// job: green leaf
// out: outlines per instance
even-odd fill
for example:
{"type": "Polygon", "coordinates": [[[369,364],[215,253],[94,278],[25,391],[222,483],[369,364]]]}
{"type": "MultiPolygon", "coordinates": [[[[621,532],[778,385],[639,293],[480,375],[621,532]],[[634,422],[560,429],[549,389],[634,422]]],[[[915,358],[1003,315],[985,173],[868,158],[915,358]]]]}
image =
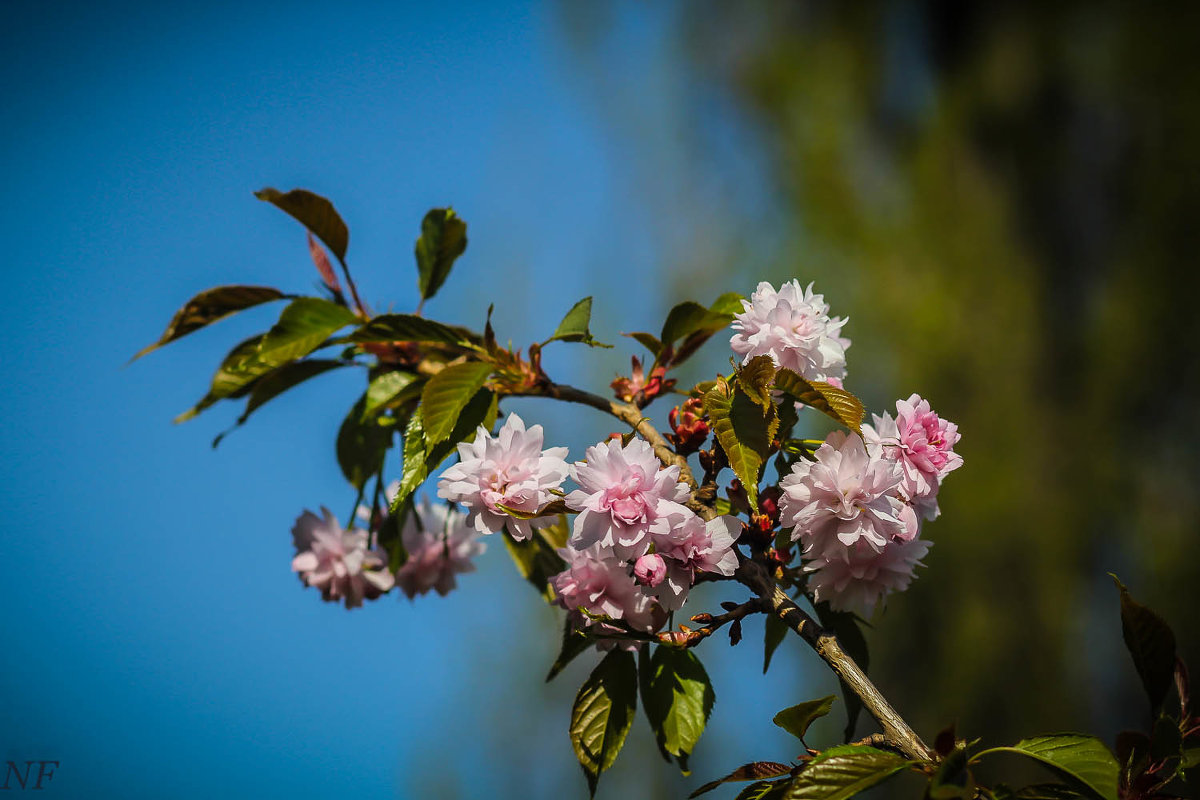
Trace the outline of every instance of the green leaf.
{"type": "Polygon", "coordinates": [[[738,387],[768,413],[773,403],[771,392],[777,369],[770,356],[762,355],[754,358],[744,366],[738,369],[736,378],[738,387]]]}
{"type": "Polygon", "coordinates": [[[972,759],[972,764],[991,753],[1016,753],[1038,761],[1051,767],[1065,776],[1090,790],[1095,796],[1107,800],[1117,800],[1119,766],[1112,754],[1102,742],[1094,737],[1070,733],[1027,738],[1010,747],[992,748],[979,753],[972,759]]]}
{"type": "Polygon", "coordinates": [[[789,800],[846,800],[867,789],[880,783],[908,767],[909,763],[906,759],[893,753],[865,746],[843,746],[825,751],[817,756],[792,780],[785,797],[789,800]]]}
{"type": "Polygon", "coordinates": [[[1064,784],[1037,784],[1022,788],[1011,796],[1012,800],[1088,800],[1091,796],[1064,784]]]}
{"type": "Polygon", "coordinates": [[[571,619],[567,618],[564,622],[562,645],[559,654],[548,672],[545,681],[549,682],[562,672],[571,661],[594,644],[593,640],[576,628],[571,619]]]}
{"type": "MultiPolygon", "coordinates": [[[[833,632],[842,648],[855,661],[865,674],[869,666],[869,654],[865,638],[859,626],[857,618],[853,613],[833,610],[825,603],[819,603],[814,608],[823,627],[833,632]]],[[[862,702],[857,693],[853,691],[849,685],[839,679],[843,697],[847,710],[847,725],[844,732],[844,740],[848,742],[853,738],[857,720],[863,707],[862,702]]]]}
{"type": "Polygon", "coordinates": [[[323,242],[343,264],[348,245],[348,228],[330,201],[323,197],[303,189],[297,189],[284,193],[272,188],[265,188],[254,195],[259,199],[271,203],[296,219],[323,242]]]}
{"type": "Polygon", "coordinates": [[[831,695],[820,699],[803,702],[785,709],[777,713],[773,719],[774,724],[785,730],[802,741],[810,725],[816,720],[828,714],[831,710],[837,696],[831,695]]]}
{"type": "Polygon", "coordinates": [[[672,345],[679,340],[699,332],[706,332],[710,335],[731,323],[732,315],[712,311],[693,301],[686,301],[671,308],[663,327],[660,338],[663,345],[672,345]]]}
{"type": "Polygon", "coordinates": [[[177,311],[159,339],[136,353],[129,361],[134,361],[154,350],[241,310],[280,299],[287,296],[274,288],[254,286],[230,285],[207,290],[196,295],[177,311]]]}
{"type": "Polygon", "coordinates": [[[289,362],[305,357],[324,343],[332,333],[357,321],[357,317],[345,307],[321,298],[303,297],[292,301],[283,311],[278,321],[262,340],[252,358],[246,362],[244,369],[263,373],[289,362]]]}
{"type": "Polygon", "coordinates": [[[494,369],[493,364],[486,362],[466,362],[445,367],[429,379],[422,392],[420,411],[427,447],[437,444],[449,436],[467,403],[481,389],[494,369]]]}
{"type": "Polygon", "coordinates": [[[715,313],[726,315],[731,317],[744,311],[742,303],[744,296],[736,292],[729,292],[721,295],[709,306],[709,310],[715,313]]]}
{"type": "Polygon", "coordinates": [[[637,683],[636,668],[633,655],[622,649],[616,648],[609,652],[587,679],[577,694],[571,713],[569,732],[574,750],[587,778],[591,795],[594,796],[600,773],[612,766],[622,747],[631,726],[636,708],[637,683]]]}
{"type": "Polygon", "coordinates": [[[623,335],[633,338],[649,350],[651,354],[657,358],[663,349],[663,346],[660,340],[652,334],[645,332],[636,332],[623,335]]]}
{"type": "Polygon", "coordinates": [[[424,343],[459,344],[469,341],[470,337],[455,329],[432,320],[408,314],[383,314],[373,318],[349,336],[346,341],[361,343],[388,342],[400,341],[424,343]]]}
{"type": "Polygon", "coordinates": [[[785,638],[789,629],[782,619],[774,614],[767,614],[765,622],[763,675],[767,673],[774,653],[785,638]]]}
{"type": "Polygon", "coordinates": [[[772,407],[767,414],[744,392],[720,381],[703,397],[703,407],[718,441],[726,455],[730,465],[744,486],[752,507],[757,505],[757,487],[760,471],[778,425],[778,419],[772,407]]]}
{"type": "Polygon", "coordinates": [[[361,491],[369,478],[380,471],[387,450],[390,446],[394,428],[379,426],[374,418],[364,419],[366,397],[365,392],[353,406],[341,425],[336,442],[337,459],[343,474],[355,489],[361,491]]]}
{"type": "Polygon", "coordinates": [[[553,547],[542,538],[538,529],[534,529],[534,535],[523,541],[516,541],[507,530],[502,534],[507,549],[523,578],[535,587],[547,602],[553,602],[555,597],[553,590],[549,584],[550,578],[566,569],[566,563],[555,551],[553,547]]]}
{"type": "Polygon", "coordinates": [[[415,244],[415,252],[419,275],[418,285],[423,300],[433,297],[445,281],[455,260],[462,255],[467,246],[466,223],[450,208],[429,210],[422,221],[421,233],[415,244]]]}
{"type": "Polygon", "coordinates": [[[609,348],[613,346],[595,340],[589,330],[592,304],[592,297],[588,296],[579,301],[567,312],[554,333],[546,342],[558,340],[562,341],[583,343],[593,347],[609,348]]]}
{"type": "Polygon", "coordinates": [[[792,370],[780,369],[775,378],[775,388],[783,391],[802,403],[823,412],[854,432],[861,435],[861,424],[865,414],[865,410],[860,400],[852,393],[821,381],[810,381],[803,378],[792,370]]]}
{"type": "Polygon", "coordinates": [[[392,370],[377,375],[370,383],[367,389],[363,415],[364,420],[375,415],[390,404],[406,389],[414,385],[419,379],[416,374],[397,370],[392,370]]]}
{"type": "Polygon", "coordinates": [[[252,358],[266,334],[258,334],[239,343],[228,353],[216,372],[211,382],[209,391],[195,406],[175,418],[174,423],[181,423],[194,417],[221,399],[241,397],[251,390],[251,384],[269,370],[245,370],[245,363],[252,358]]]}
{"type": "Polygon", "coordinates": [[[288,363],[273,370],[254,382],[250,391],[246,407],[232,427],[218,435],[211,445],[216,448],[226,435],[245,423],[253,412],[266,403],[292,388],[320,374],[338,368],[348,366],[350,362],[328,359],[310,359],[288,363]]]}
{"type": "Polygon", "coordinates": [[[789,774],[793,769],[792,765],[766,761],[747,763],[722,778],[709,782],[690,794],[688,800],[692,800],[718,787],[724,783],[742,781],[760,781],[764,779],[777,777],[781,775],[789,774]]]}
{"type": "Polygon", "coordinates": [[[1114,575],[1110,574],[1120,591],[1122,632],[1124,640],[1151,704],[1151,715],[1157,715],[1173,680],[1176,662],[1176,641],[1172,629],[1157,613],[1134,600],[1123,583],[1114,575]]]}
{"type": "Polygon", "coordinates": [[[687,759],[703,732],[715,701],[715,693],[703,665],[691,649],[660,645],[655,648],[643,686],[644,710],[661,749],[676,758],[684,774],[688,774],[687,759]]]}

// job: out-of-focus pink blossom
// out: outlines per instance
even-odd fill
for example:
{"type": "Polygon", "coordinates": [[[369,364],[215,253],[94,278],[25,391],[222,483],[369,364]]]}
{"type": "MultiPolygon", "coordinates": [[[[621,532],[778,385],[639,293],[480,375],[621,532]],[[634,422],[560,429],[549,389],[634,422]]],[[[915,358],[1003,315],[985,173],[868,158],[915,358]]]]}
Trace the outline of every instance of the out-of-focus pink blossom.
{"type": "Polygon", "coordinates": [[[394,584],[394,577],[386,568],[387,560],[386,553],[370,547],[370,537],[367,531],[355,528],[344,531],[337,520],[327,508],[322,507],[323,519],[306,510],[297,520],[292,530],[294,543],[297,553],[292,562],[292,570],[298,573],[305,584],[318,588],[325,601],[343,601],[347,609],[362,605],[364,598],[372,599],[390,590],[394,584]]]}
{"type": "Polygon", "coordinates": [[[456,575],[475,571],[471,558],[484,552],[485,546],[478,532],[468,524],[466,515],[443,504],[432,505],[428,498],[422,498],[405,521],[401,534],[401,540],[407,553],[407,559],[396,575],[396,583],[410,600],[433,589],[443,596],[456,587],[456,575]]]}
{"type": "Polygon", "coordinates": [[[743,300],[743,313],[735,315],[731,347],[747,364],[754,356],[769,355],[777,366],[790,369],[810,380],[842,379],[846,371],[845,351],[851,342],[840,335],[845,319],[829,317],[829,308],[821,295],[812,293],[812,284],[803,290],[796,279],[782,285],[777,292],[770,283],[761,281],[749,301],[743,300]]]}
{"type": "Polygon", "coordinates": [[[723,515],[707,522],[686,508],[681,512],[675,512],[665,515],[656,521],[651,531],[656,553],[666,558],[666,580],[659,585],[655,594],[662,606],[668,610],[678,610],[684,603],[699,571],[731,576],[739,565],[734,544],[742,529],[741,523],[734,517],[723,515]]]}
{"type": "Polygon", "coordinates": [[[550,582],[555,592],[557,603],[571,612],[577,626],[583,628],[598,625],[605,631],[604,624],[580,612],[580,608],[592,615],[609,617],[615,620],[625,620],[633,629],[654,632],[665,620],[665,615],[657,613],[652,599],[641,592],[629,570],[627,563],[613,558],[608,550],[598,545],[582,550],[567,547],[558,551],[567,563],[566,569],[552,578],[550,582]]]}
{"type": "Polygon", "coordinates": [[[596,544],[609,549],[620,560],[636,559],[648,551],[650,526],[662,515],[687,510],[681,504],[689,495],[687,486],[679,481],[679,467],[675,465],[662,469],[651,445],[640,439],[633,439],[623,448],[620,441],[607,441],[587,449],[586,462],[578,462],[571,467],[571,477],[582,487],[565,497],[567,506],[579,512],[575,519],[570,544],[574,549],[583,550],[596,544]]]}
{"type": "Polygon", "coordinates": [[[535,512],[554,498],[550,490],[558,487],[566,477],[569,469],[565,459],[567,447],[543,449],[543,429],[539,424],[526,429],[523,420],[511,413],[495,439],[480,425],[473,443],[458,445],[460,461],[446,470],[438,482],[438,496],[464,505],[469,511],[469,523],[480,533],[495,533],[506,525],[516,540],[529,539],[532,527],[553,523],[552,518],[519,519],[506,513],[501,506],[525,513],[535,512]]]}
{"type": "MultiPolygon", "coordinates": [[[[928,402],[914,393],[906,400],[896,402],[897,415],[895,419],[885,412],[882,416],[873,414],[874,426],[863,426],[864,438],[873,454],[894,460],[901,466],[904,478],[900,489],[905,498],[911,500],[931,499],[936,496],[941,482],[948,473],[962,465],[963,458],[952,450],[960,438],[956,424],[942,419],[932,410],[928,402]]],[[[921,512],[931,520],[937,513],[936,502],[923,504],[921,512]]]]}
{"type": "Polygon", "coordinates": [[[649,553],[638,558],[634,565],[634,576],[639,584],[653,588],[658,586],[666,576],[666,563],[660,555],[649,553]]]}
{"type": "Polygon", "coordinates": [[[879,553],[890,541],[914,535],[899,518],[904,504],[893,494],[902,477],[899,468],[893,461],[878,457],[872,459],[858,435],[834,431],[815,452],[815,461],[799,460],[781,482],[780,519],[783,524],[794,526],[792,540],[803,542],[804,552],[811,557],[841,557],[852,545],[865,544],[879,553]]]}
{"type": "Polygon", "coordinates": [[[809,573],[807,585],[817,602],[828,601],[831,608],[870,616],[878,604],[891,593],[905,590],[914,577],[915,568],[928,551],[930,544],[920,538],[907,541],[894,540],[879,552],[868,546],[857,545],[846,550],[845,557],[819,557],[806,564],[805,571],[809,573]]]}

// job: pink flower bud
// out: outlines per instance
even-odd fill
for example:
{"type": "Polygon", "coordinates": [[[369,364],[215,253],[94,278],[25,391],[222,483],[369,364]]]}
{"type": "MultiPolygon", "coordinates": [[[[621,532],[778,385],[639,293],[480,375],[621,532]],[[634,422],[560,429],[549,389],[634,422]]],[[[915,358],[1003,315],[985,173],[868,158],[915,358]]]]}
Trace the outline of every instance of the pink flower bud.
{"type": "Polygon", "coordinates": [[[664,559],[656,554],[646,554],[637,559],[634,568],[634,574],[640,584],[651,587],[656,587],[664,580],[666,573],[666,565],[664,559]]]}

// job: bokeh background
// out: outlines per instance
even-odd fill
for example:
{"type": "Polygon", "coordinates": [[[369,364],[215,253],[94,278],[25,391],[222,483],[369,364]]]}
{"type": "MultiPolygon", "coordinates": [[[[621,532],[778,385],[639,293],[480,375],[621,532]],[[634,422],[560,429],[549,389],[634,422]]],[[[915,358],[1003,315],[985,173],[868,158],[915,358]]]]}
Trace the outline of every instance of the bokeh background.
{"type": "MultiPolygon", "coordinates": [[[[416,798],[585,796],[565,732],[570,699],[591,665],[584,657],[549,687],[541,679],[558,646],[558,620],[517,577],[497,542],[451,596],[379,601],[352,613],[322,602],[289,572],[291,523],[301,510],[329,504],[343,518],[354,500],[333,459],[333,436],[362,378],[334,373],[277,400],[214,451],[209,443],[238,413],[222,406],[181,427],[169,422],[203,393],[212,370],[230,345],[270,324],[272,309],[253,310],[123,368],[191,294],[220,283],[254,283],[307,292],[316,282],[299,227],[250,191],[301,186],[332,197],[351,229],[350,263],[365,298],[377,308],[416,306],[412,245],[424,210],[451,203],[469,223],[470,246],[429,314],[478,327],[490,302],[501,338],[542,340],[577,298],[595,294],[594,333],[621,347],[605,353],[565,344],[546,354],[550,374],[601,391],[637,348],[619,332],[657,328],[670,305],[793,278],[814,282],[849,323],[850,385],[878,412],[916,390],[961,427],[966,466],[948,480],[926,570],[869,631],[872,675],[927,738],[947,724],[996,744],[1039,731],[1082,729],[1106,736],[1143,723],[1144,705],[1120,640],[1111,570],[1176,626],[1184,655],[1200,665],[1194,617],[1200,576],[1197,268],[1200,237],[1200,87],[1195,75],[1198,7],[1176,4],[894,2],[597,3],[8,3],[0,35],[3,274],[0,496],[0,760],[59,760],[46,797],[370,796],[416,798]]],[[[736,649],[714,639],[702,647],[718,702],[689,780],[658,760],[642,720],[600,795],[682,797],[702,780],[752,758],[789,759],[795,748],[769,721],[776,709],[835,689],[816,658],[791,641],[761,678],[761,621],[736,649]]],[[[532,401],[511,405],[576,455],[612,428],[606,420],[532,401]]],[[[705,378],[729,363],[719,340],[683,376],[705,378]]],[[[829,744],[842,726],[832,720],[815,737],[829,744]]]]}

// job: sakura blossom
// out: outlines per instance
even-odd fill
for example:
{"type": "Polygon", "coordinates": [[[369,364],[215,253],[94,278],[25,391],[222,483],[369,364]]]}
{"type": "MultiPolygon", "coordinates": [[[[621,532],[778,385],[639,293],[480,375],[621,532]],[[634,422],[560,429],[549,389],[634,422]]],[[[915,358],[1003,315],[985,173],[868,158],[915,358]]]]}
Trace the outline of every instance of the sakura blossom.
{"type": "Polygon", "coordinates": [[[394,585],[394,577],[387,569],[387,555],[382,551],[370,547],[370,533],[357,527],[344,530],[329,509],[322,507],[323,518],[306,510],[297,520],[292,530],[293,540],[297,553],[292,562],[292,568],[306,585],[318,588],[324,601],[343,601],[347,609],[362,605],[364,598],[371,599],[389,591],[394,585]]]}
{"type": "Polygon", "coordinates": [[[637,559],[634,565],[634,575],[638,583],[645,586],[656,587],[666,578],[666,563],[660,554],[649,553],[637,559]]]}
{"type": "Polygon", "coordinates": [[[666,579],[657,586],[656,597],[666,610],[678,610],[684,604],[698,572],[708,572],[731,577],[739,564],[734,544],[742,529],[741,523],[732,516],[719,516],[707,522],[685,508],[682,513],[676,512],[665,515],[655,522],[652,532],[656,554],[666,559],[666,579]]]}
{"type": "Polygon", "coordinates": [[[565,460],[567,447],[543,449],[543,430],[541,424],[527,428],[519,416],[511,413],[495,438],[483,426],[479,426],[474,441],[457,445],[460,461],[446,470],[438,482],[438,496],[465,506],[469,510],[468,522],[480,534],[499,532],[506,524],[514,539],[519,541],[529,539],[533,527],[550,524],[553,519],[521,519],[509,514],[501,507],[532,514],[555,498],[552,489],[557,489],[566,478],[569,468],[565,460]]]}
{"type": "Polygon", "coordinates": [[[904,472],[900,491],[906,499],[917,502],[922,515],[931,520],[937,515],[937,505],[934,499],[945,476],[962,465],[963,458],[952,450],[961,437],[956,424],[942,419],[932,410],[928,401],[914,393],[906,400],[898,400],[896,406],[897,414],[895,420],[886,412],[882,415],[873,415],[874,426],[863,425],[864,438],[873,454],[881,455],[898,463],[904,472]]]}
{"type": "Polygon", "coordinates": [[[792,540],[803,542],[804,552],[812,557],[846,558],[850,547],[863,544],[880,553],[893,539],[909,539],[917,534],[903,522],[904,504],[894,493],[902,478],[898,464],[888,459],[870,456],[862,440],[857,434],[834,431],[815,452],[815,461],[799,460],[781,482],[780,517],[783,524],[793,526],[792,540]]]}
{"type": "Polygon", "coordinates": [[[425,594],[432,589],[443,596],[456,587],[456,575],[476,570],[470,559],[485,552],[485,545],[478,531],[469,524],[466,515],[443,504],[431,504],[428,498],[422,498],[405,521],[401,534],[401,541],[409,557],[396,574],[396,583],[409,599],[425,594]]]}
{"type": "Polygon", "coordinates": [[[879,552],[868,546],[857,545],[846,550],[842,557],[828,557],[820,556],[806,564],[805,570],[808,574],[807,586],[817,602],[828,601],[832,609],[850,611],[869,617],[877,606],[891,593],[905,590],[913,579],[915,567],[922,566],[920,559],[926,555],[930,546],[929,542],[918,538],[907,541],[897,540],[890,542],[879,552]]]}
{"type": "Polygon", "coordinates": [[[750,300],[742,300],[743,313],[735,315],[733,326],[735,331],[730,343],[735,353],[743,356],[742,364],[747,364],[754,356],[769,355],[777,367],[790,369],[809,380],[841,380],[846,374],[845,350],[850,346],[850,340],[839,335],[846,319],[829,316],[829,308],[821,294],[812,293],[812,284],[802,290],[798,281],[794,279],[783,284],[777,292],[770,283],[760,282],[750,300]]]}
{"type": "Polygon", "coordinates": [[[682,504],[690,496],[687,486],[679,481],[679,466],[662,467],[650,444],[640,439],[632,439],[624,446],[615,439],[588,448],[585,462],[576,462],[571,468],[571,476],[581,487],[564,498],[568,507],[579,512],[574,521],[570,545],[580,551],[597,544],[608,549],[621,560],[635,559],[647,552],[650,544],[649,529],[659,518],[672,513],[688,512],[682,504]]]}
{"type": "Polygon", "coordinates": [[[571,613],[577,627],[584,628],[596,625],[605,630],[604,623],[591,619],[587,614],[626,621],[634,629],[653,633],[666,619],[652,599],[641,592],[626,562],[614,558],[609,550],[600,545],[594,545],[586,549],[579,550],[569,546],[558,551],[567,564],[566,569],[549,580],[556,594],[556,602],[571,613]]]}

